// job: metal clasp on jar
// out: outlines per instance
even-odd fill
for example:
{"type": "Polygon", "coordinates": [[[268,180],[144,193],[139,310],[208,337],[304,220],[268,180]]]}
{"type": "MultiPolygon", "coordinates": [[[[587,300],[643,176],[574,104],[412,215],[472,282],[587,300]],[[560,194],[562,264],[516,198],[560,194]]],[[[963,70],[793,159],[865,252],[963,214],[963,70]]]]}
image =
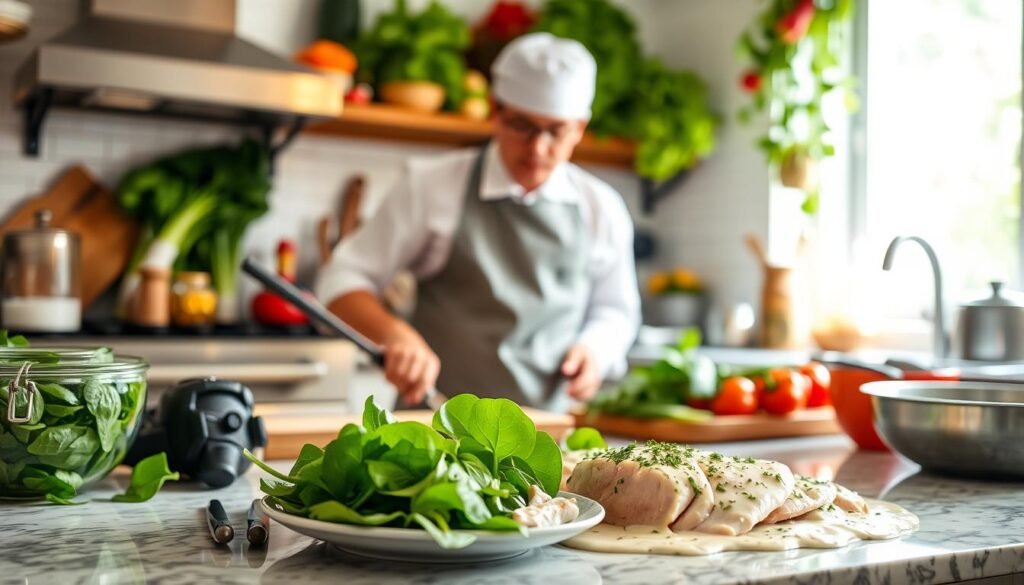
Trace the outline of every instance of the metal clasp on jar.
{"type": "Polygon", "coordinates": [[[24,362],[15,378],[8,384],[8,398],[7,421],[13,424],[18,424],[29,423],[31,420],[35,397],[38,391],[34,382],[27,380],[24,387],[21,386],[22,377],[26,376],[31,366],[31,362],[24,362]],[[17,416],[16,398],[19,391],[24,391],[27,395],[27,407],[24,416],[21,417],[17,416]]]}

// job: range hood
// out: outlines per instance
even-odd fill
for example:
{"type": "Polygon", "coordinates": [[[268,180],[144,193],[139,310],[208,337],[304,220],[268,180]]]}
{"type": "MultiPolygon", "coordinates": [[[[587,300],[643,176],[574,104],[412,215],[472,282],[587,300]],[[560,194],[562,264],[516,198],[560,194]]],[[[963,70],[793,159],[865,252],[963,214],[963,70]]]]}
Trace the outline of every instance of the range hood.
{"type": "Polygon", "coordinates": [[[91,0],[90,7],[70,29],[43,43],[19,69],[15,77],[14,102],[25,109],[25,153],[38,154],[39,130],[49,106],[69,106],[168,115],[260,126],[268,138],[276,128],[290,124],[292,138],[306,119],[337,117],[341,112],[345,80],[308,70],[235,35],[236,0],[91,0]]]}

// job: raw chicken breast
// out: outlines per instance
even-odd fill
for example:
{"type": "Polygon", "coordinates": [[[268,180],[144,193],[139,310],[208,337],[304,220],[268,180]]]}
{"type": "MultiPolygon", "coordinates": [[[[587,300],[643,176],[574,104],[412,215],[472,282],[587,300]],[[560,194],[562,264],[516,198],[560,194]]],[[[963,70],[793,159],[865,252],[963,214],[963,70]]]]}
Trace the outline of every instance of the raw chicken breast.
{"type": "Polygon", "coordinates": [[[794,518],[815,510],[822,506],[832,503],[836,497],[837,491],[836,485],[832,482],[819,480],[806,476],[797,476],[795,486],[782,505],[772,511],[762,523],[767,524],[772,524],[794,518]]]}
{"type": "Polygon", "coordinates": [[[597,453],[579,463],[567,481],[570,491],[597,500],[606,510],[605,522],[616,525],[636,525],[669,526],[676,522],[698,494],[703,495],[711,491],[696,461],[694,449],[671,444],[651,441],[642,446],[636,444],[597,453]]]}
{"type": "Polygon", "coordinates": [[[706,519],[696,527],[697,531],[731,536],[747,533],[783,503],[792,490],[795,482],[792,472],[786,465],[777,462],[750,458],[730,457],[705,452],[698,457],[699,463],[714,491],[714,507],[706,519]]]}

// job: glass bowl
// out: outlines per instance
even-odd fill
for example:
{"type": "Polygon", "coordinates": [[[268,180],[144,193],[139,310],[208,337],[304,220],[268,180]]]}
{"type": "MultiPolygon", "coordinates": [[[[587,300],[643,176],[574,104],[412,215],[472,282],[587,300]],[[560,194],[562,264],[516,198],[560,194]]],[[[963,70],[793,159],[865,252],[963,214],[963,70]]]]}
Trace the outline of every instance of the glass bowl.
{"type": "Polygon", "coordinates": [[[0,348],[0,498],[37,498],[51,494],[68,499],[83,486],[102,478],[122,461],[141,425],[146,402],[146,372],[149,365],[140,358],[115,355],[105,348],[0,348]]]}

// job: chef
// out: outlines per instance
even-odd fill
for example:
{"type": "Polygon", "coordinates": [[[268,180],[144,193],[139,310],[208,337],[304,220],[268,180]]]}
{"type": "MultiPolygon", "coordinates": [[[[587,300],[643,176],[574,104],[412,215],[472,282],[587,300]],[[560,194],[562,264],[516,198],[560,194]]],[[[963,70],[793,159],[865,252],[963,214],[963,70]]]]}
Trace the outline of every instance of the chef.
{"type": "Polygon", "coordinates": [[[408,162],[397,185],[372,218],[338,246],[322,273],[317,292],[334,313],[385,349],[385,375],[408,403],[419,403],[433,385],[448,396],[466,392],[488,397],[507,397],[521,404],[561,411],[572,401],[591,399],[604,378],[624,373],[626,355],[639,326],[639,300],[632,251],[633,227],[623,200],[613,188],[568,161],[584,133],[595,91],[596,63],[581,43],[537,32],[516,39],[503,50],[492,67],[495,120],[493,140],[484,147],[408,162]],[[391,314],[381,302],[381,291],[403,267],[412,271],[419,283],[416,307],[408,323],[391,314]]]}

